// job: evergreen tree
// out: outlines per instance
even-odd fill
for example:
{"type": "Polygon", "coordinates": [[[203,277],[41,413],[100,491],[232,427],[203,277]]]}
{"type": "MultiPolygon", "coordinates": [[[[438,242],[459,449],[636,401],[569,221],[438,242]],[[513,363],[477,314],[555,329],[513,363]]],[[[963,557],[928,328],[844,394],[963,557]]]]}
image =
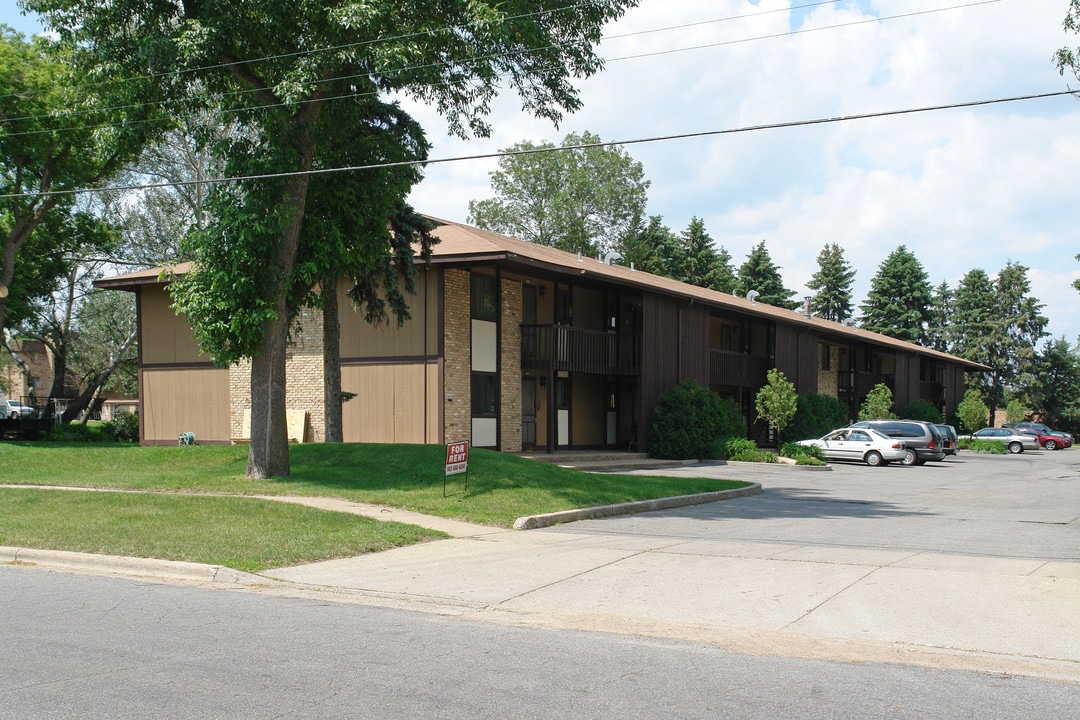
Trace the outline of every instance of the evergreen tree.
{"type": "Polygon", "coordinates": [[[1080,349],[1071,347],[1064,337],[1053,340],[1048,340],[1038,358],[1036,369],[1037,380],[1031,397],[1034,407],[1043,417],[1047,423],[1055,427],[1065,425],[1074,426],[1080,417],[1080,349]]]}
{"type": "Polygon", "coordinates": [[[946,282],[944,281],[934,289],[927,328],[927,347],[943,352],[949,352],[949,335],[953,319],[955,293],[951,290],[946,282]]]}
{"type": "Polygon", "coordinates": [[[996,298],[998,302],[998,316],[1002,324],[1000,335],[1002,346],[1000,350],[1000,371],[1000,383],[1007,392],[1020,393],[1035,383],[1035,364],[1038,343],[1045,337],[1048,320],[1041,312],[1045,306],[1030,294],[1031,285],[1027,277],[1027,267],[1009,260],[997,276],[995,283],[996,298]]]}
{"type": "Polygon", "coordinates": [[[872,280],[867,299],[861,306],[860,326],[866,329],[910,342],[922,344],[926,339],[926,326],[929,318],[932,293],[927,274],[920,262],[905,246],[901,245],[882,262],[877,273],[872,280]]]}
{"type": "Polygon", "coordinates": [[[825,319],[842,322],[852,316],[852,285],[856,272],[845,258],[841,246],[835,243],[831,243],[823,248],[817,258],[819,269],[806,285],[816,293],[811,299],[810,308],[815,314],[825,319]]]}
{"type": "Polygon", "coordinates": [[[718,252],[704,225],[703,219],[693,217],[687,229],[680,234],[681,243],[680,252],[681,256],[680,271],[674,278],[690,284],[730,293],[735,283],[734,272],[730,263],[730,254],[722,248],[718,252]]]}
{"type": "Polygon", "coordinates": [[[621,264],[642,271],[658,275],[667,276],[668,268],[664,256],[674,245],[674,236],[671,230],[663,224],[663,218],[658,215],[650,216],[646,222],[639,213],[631,223],[630,228],[616,247],[616,251],[622,256],[621,264]]]}
{"type": "Polygon", "coordinates": [[[757,301],[791,310],[797,309],[800,305],[790,299],[797,293],[786,288],[779,273],[779,268],[773,263],[763,240],[752,249],[743,265],[739,268],[733,294],[743,296],[754,290],[758,293],[757,301]]]}
{"type": "Polygon", "coordinates": [[[1036,343],[1045,336],[1046,318],[1041,315],[1042,304],[1028,294],[1030,286],[1026,276],[1027,268],[1010,261],[993,282],[982,269],[969,270],[955,292],[953,319],[949,334],[952,352],[961,357],[989,366],[990,370],[970,375],[968,384],[978,389],[991,411],[1004,407],[1008,396],[1020,394],[1035,384],[1036,343]]]}

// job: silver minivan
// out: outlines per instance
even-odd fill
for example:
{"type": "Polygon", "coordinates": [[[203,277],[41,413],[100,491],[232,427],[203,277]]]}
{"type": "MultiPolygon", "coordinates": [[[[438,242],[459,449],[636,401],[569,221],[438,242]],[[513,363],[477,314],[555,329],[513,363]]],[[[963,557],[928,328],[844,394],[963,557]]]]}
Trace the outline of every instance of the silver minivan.
{"type": "Polygon", "coordinates": [[[901,464],[906,465],[921,465],[928,461],[939,461],[944,459],[946,454],[942,437],[939,430],[934,424],[922,421],[899,419],[877,419],[857,422],[850,427],[872,428],[890,437],[903,441],[906,446],[906,452],[901,464]]]}

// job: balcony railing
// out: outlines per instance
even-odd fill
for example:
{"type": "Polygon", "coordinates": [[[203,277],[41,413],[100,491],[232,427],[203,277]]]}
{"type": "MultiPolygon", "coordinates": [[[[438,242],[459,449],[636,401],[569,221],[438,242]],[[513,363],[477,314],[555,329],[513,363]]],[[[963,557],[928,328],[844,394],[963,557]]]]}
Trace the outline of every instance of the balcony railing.
{"type": "Polygon", "coordinates": [[[710,381],[712,385],[733,386],[744,386],[757,388],[765,385],[769,362],[767,358],[741,353],[726,351],[710,350],[710,381]]]}
{"type": "Polygon", "coordinates": [[[608,375],[632,375],[640,372],[641,360],[641,336],[637,334],[620,334],[589,330],[560,325],[521,325],[521,369],[551,369],[557,371],[581,372],[608,375]]]}
{"type": "Polygon", "coordinates": [[[857,397],[864,397],[876,384],[885,384],[891,391],[895,391],[895,376],[891,374],[880,374],[850,371],[838,371],[838,389],[843,395],[851,391],[857,397]]]}

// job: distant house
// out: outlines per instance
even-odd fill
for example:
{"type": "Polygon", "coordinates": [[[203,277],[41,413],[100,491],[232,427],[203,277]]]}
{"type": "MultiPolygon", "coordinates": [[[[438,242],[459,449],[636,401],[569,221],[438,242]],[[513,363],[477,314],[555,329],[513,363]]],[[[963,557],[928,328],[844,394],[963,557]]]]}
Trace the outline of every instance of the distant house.
{"type": "MultiPolygon", "coordinates": [[[[687,378],[735,400],[758,438],[765,426],[757,421],[753,400],[770,367],[781,369],[801,393],[818,392],[838,397],[854,417],[868,390],[880,382],[891,387],[898,408],[922,398],[948,413],[961,401],[966,371],[982,369],[975,363],[878,334],[451,222],[439,221],[434,257],[418,278],[419,294],[410,300],[412,319],[403,326],[371,327],[349,311],[344,279],[338,288],[342,309],[342,389],[357,396],[344,404],[344,438],[350,442],[439,443],[468,439],[475,446],[509,451],[610,448],[643,450],[651,415],[660,395],[687,378]]],[[[186,319],[175,314],[159,269],[100,279],[99,287],[136,292],[138,302],[141,441],[145,444],[176,443],[179,433],[193,432],[200,443],[226,443],[245,439],[245,412],[249,407],[249,365],[218,368],[199,352],[186,319]]],[[[307,310],[300,316],[287,361],[287,405],[306,416],[297,440],[323,439],[322,322],[318,310],[307,310]]]]}

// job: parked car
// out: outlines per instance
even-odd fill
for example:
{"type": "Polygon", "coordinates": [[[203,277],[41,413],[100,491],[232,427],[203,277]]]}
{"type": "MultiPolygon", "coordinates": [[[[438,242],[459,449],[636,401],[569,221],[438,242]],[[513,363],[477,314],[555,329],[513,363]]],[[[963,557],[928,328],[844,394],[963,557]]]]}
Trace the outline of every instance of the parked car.
{"type": "Polygon", "coordinates": [[[35,408],[10,399],[6,401],[7,405],[7,410],[6,417],[11,419],[28,418],[34,414],[35,408]]]}
{"type": "Polygon", "coordinates": [[[921,465],[930,460],[937,461],[944,459],[945,455],[941,433],[934,424],[922,421],[910,420],[877,419],[857,422],[850,426],[851,428],[868,428],[876,430],[889,437],[903,442],[905,446],[905,456],[901,462],[905,465],[921,465]]]}
{"type": "Polygon", "coordinates": [[[944,451],[946,455],[957,455],[959,450],[958,443],[958,435],[954,426],[945,424],[935,424],[941,434],[944,446],[944,451]]]}
{"type": "Polygon", "coordinates": [[[1018,454],[1026,450],[1039,450],[1041,446],[1037,437],[1027,434],[1023,434],[1013,428],[995,428],[988,427],[977,431],[968,437],[979,440],[996,440],[1004,443],[1009,453],[1018,454]]]}
{"type": "Polygon", "coordinates": [[[1054,450],[1072,446],[1074,439],[1070,433],[1054,430],[1045,424],[1028,421],[1013,423],[1004,423],[1002,427],[1017,429],[1027,429],[1036,430],[1042,433],[1053,437],[1048,446],[1045,441],[1042,446],[1048,450],[1054,450]]]}
{"type": "Polygon", "coordinates": [[[1041,447],[1048,450],[1052,450],[1063,449],[1066,445],[1063,437],[1057,434],[1052,434],[1046,433],[1040,430],[1024,427],[1026,428],[1012,428],[1016,433],[1034,436],[1039,442],[1041,447]]]}
{"type": "Polygon", "coordinates": [[[896,440],[870,428],[844,428],[832,431],[821,438],[798,441],[802,445],[819,447],[826,458],[832,460],[847,460],[860,461],[872,466],[882,466],[895,461],[902,461],[907,451],[903,442],[896,440]]]}

